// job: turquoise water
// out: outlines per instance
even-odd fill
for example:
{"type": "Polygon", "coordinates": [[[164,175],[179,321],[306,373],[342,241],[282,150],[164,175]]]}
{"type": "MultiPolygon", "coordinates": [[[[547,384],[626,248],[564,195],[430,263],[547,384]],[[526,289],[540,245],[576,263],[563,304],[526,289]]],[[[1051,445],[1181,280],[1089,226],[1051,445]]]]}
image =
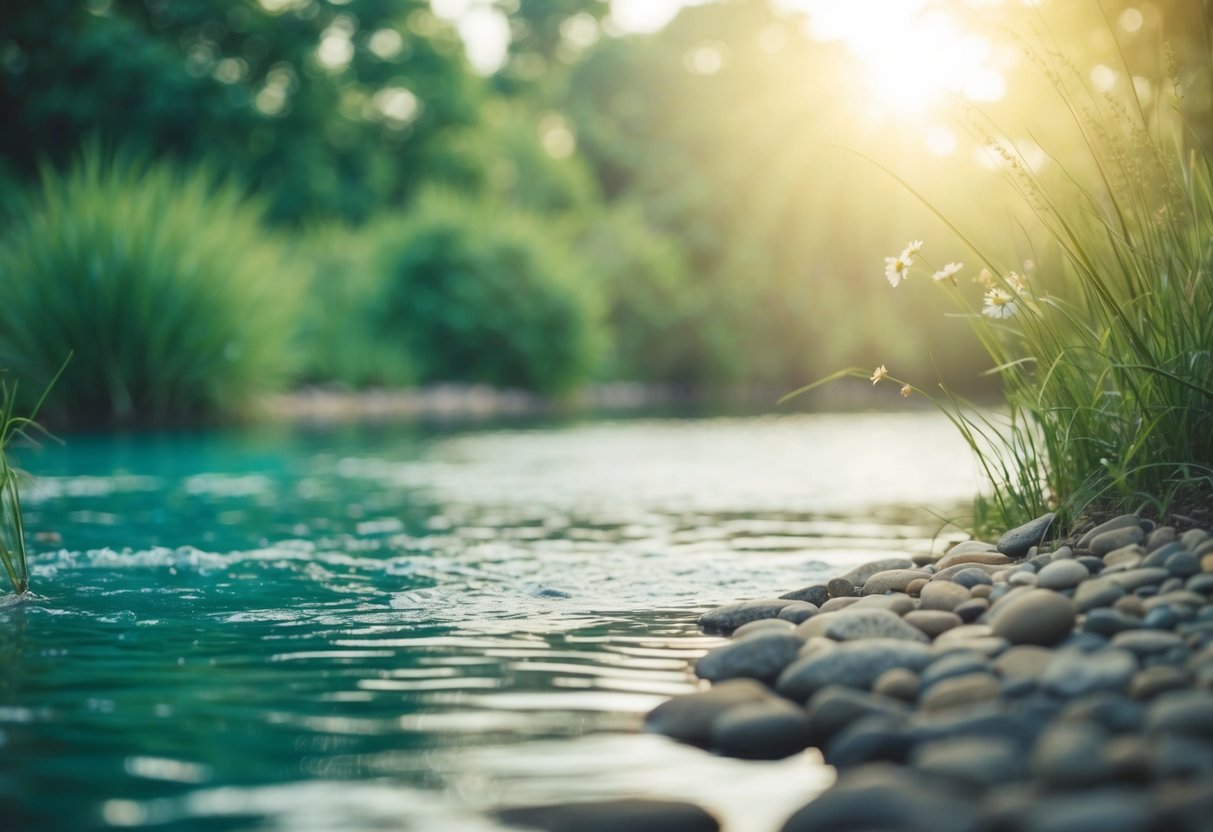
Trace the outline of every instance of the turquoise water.
{"type": "Polygon", "coordinates": [[[665,697],[695,688],[687,664],[718,641],[696,631],[695,616],[710,605],[792,589],[873,556],[930,548],[939,523],[922,506],[955,512],[975,489],[974,470],[962,443],[934,413],[705,419],[645,419],[442,429],[411,427],[289,428],[133,437],[75,437],[19,456],[39,479],[26,489],[35,600],[0,600],[0,830],[493,830],[485,811],[506,805],[634,794],[697,800],[717,812],[733,832],[771,830],[833,777],[812,751],[774,764],[726,760],[640,732],[643,714],[665,697]]]}

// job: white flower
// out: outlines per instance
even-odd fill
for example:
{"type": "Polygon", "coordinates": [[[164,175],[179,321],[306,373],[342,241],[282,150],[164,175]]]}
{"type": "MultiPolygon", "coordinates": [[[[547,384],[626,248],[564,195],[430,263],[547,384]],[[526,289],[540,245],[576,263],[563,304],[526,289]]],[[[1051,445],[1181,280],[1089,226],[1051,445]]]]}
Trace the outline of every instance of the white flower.
{"type": "Polygon", "coordinates": [[[956,283],[955,275],[963,268],[963,263],[957,262],[947,264],[933,275],[933,280],[939,282],[946,280],[950,280],[954,286],[956,283]]]}
{"type": "Polygon", "coordinates": [[[924,244],[922,240],[912,241],[907,244],[900,257],[905,262],[907,266],[912,264],[914,256],[918,255],[924,244]]]}
{"type": "Polygon", "coordinates": [[[996,319],[1008,319],[1018,312],[1018,304],[1014,296],[1005,290],[998,288],[993,288],[986,292],[984,298],[984,306],[982,313],[988,317],[996,319]]]}
{"type": "Polygon", "coordinates": [[[870,379],[874,385],[879,382],[889,377],[889,376],[886,366],[882,364],[875,369],[870,379]]]}
{"type": "Polygon", "coordinates": [[[885,276],[892,287],[897,287],[902,280],[907,276],[907,270],[910,264],[903,257],[885,257],[885,276]]]}
{"type": "Polygon", "coordinates": [[[1027,290],[1027,286],[1023,278],[1017,272],[1010,272],[1007,277],[1007,283],[1016,294],[1024,294],[1027,290]]]}

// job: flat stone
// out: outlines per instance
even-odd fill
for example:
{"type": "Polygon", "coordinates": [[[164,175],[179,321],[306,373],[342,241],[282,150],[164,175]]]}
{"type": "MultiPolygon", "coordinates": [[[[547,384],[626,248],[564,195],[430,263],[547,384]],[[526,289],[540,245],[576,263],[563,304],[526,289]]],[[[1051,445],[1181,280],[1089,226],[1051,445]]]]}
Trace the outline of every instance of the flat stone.
{"type": "Polygon", "coordinates": [[[994,667],[999,676],[1010,682],[1027,681],[1036,682],[1043,675],[1053,659],[1055,653],[1048,648],[1031,645],[1022,645],[1008,649],[995,660],[994,667]]]}
{"type": "Polygon", "coordinates": [[[919,684],[919,675],[905,668],[893,668],[882,674],[873,684],[872,692],[878,694],[901,701],[912,702],[917,699],[919,684]]]}
{"type": "Polygon", "coordinates": [[[997,615],[993,620],[992,628],[994,635],[1007,639],[1012,645],[1031,644],[1049,646],[1057,643],[1067,636],[1073,628],[1076,616],[1073,604],[1065,597],[1049,590],[1031,589],[1016,595],[1005,598],[994,608],[997,615]]]}
{"type": "Polygon", "coordinates": [[[1210,539],[1210,535],[1207,531],[1200,529],[1190,529],[1182,534],[1179,539],[1184,548],[1194,552],[1206,541],[1210,539]]]}
{"type": "Polygon", "coordinates": [[[1092,538],[1086,548],[1095,556],[1102,557],[1118,549],[1131,545],[1144,543],[1146,536],[1139,524],[1104,532],[1092,538]]]}
{"type": "Polygon", "coordinates": [[[1041,679],[1041,686],[1048,692],[1069,698],[1073,698],[1097,692],[1120,692],[1125,691],[1138,668],[1136,656],[1127,650],[1119,649],[1098,650],[1091,653],[1071,649],[1057,651],[1041,679]]]}
{"type": "Polygon", "coordinates": [[[1174,733],[1187,736],[1195,736],[1208,739],[1213,738],[1213,692],[1198,690],[1187,690],[1164,693],[1155,698],[1147,708],[1145,716],[1145,728],[1152,733],[1174,733]]]}
{"type": "Polygon", "coordinates": [[[1035,586],[1042,589],[1061,590],[1073,588],[1090,578],[1091,574],[1087,568],[1076,560],[1056,560],[1045,566],[1037,573],[1035,586]]]}
{"type": "Polygon", "coordinates": [[[1111,637],[1119,633],[1140,628],[1142,623],[1141,618],[1126,615],[1118,610],[1111,608],[1100,607],[1092,610],[1086,614],[1083,624],[1083,631],[1098,634],[1107,637],[1111,637]]]}
{"type": "Polygon", "coordinates": [[[861,597],[859,601],[853,605],[853,609],[878,609],[887,610],[901,616],[916,608],[916,604],[907,594],[900,592],[892,592],[885,595],[869,595],[861,597]]]}
{"type": "Polygon", "coordinates": [[[900,667],[919,672],[933,659],[929,648],[916,642],[897,639],[871,639],[862,641],[844,642],[833,649],[817,655],[803,656],[785,668],[776,682],[776,691],[795,702],[805,702],[817,691],[829,684],[839,684],[849,687],[868,690],[879,676],[889,669],[900,667]]]}
{"type": "Polygon", "coordinates": [[[1148,552],[1152,552],[1157,549],[1167,544],[1177,541],[1178,537],[1177,533],[1174,527],[1170,526],[1161,526],[1154,529],[1147,537],[1146,548],[1148,552]]]}
{"type": "Polygon", "coordinates": [[[841,612],[827,621],[824,631],[819,634],[837,641],[850,641],[873,638],[906,640],[925,644],[930,640],[926,635],[891,611],[883,609],[857,609],[851,608],[841,612]]]}
{"type": "Polygon", "coordinates": [[[629,832],[719,832],[720,825],[717,819],[704,809],[694,804],[677,801],[631,798],[511,808],[498,810],[493,814],[502,824],[547,832],[618,832],[625,829],[629,832]]]}
{"type": "Polygon", "coordinates": [[[923,578],[928,578],[930,574],[918,569],[896,569],[879,572],[870,577],[863,585],[862,595],[882,595],[888,592],[904,592],[912,581],[923,578]]]}
{"type": "Polygon", "coordinates": [[[1144,657],[1165,652],[1184,645],[1182,638],[1174,633],[1155,630],[1137,629],[1118,633],[1112,637],[1111,642],[1112,646],[1128,650],[1140,657],[1144,657]]]}
{"type": "Polygon", "coordinates": [[[713,682],[742,677],[769,683],[774,682],[784,668],[797,659],[800,650],[804,644],[804,639],[794,632],[758,632],[712,650],[696,661],[695,672],[699,677],[713,682]]]}
{"type": "Polygon", "coordinates": [[[1109,607],[1126,594],[1127,590],[1122,586],[1107,578],[1083,579],[1077,587],[1073,600],[1076,609],[1080,612],[1087,612],[1093,609],[1103,607],[1109,607]]]}
{"type": "Polygon", "coordinates": [[[970,706],[998,699],[1002,691],[1001,685],[993,675],[988,673],[970,673],[940,681],[920,696],[920,707],[928,712],[932,712],[970,706]]]}
{"type": "Polygon", "coordinates": [[[733,632],[732,637],[738,639],[761,632],[794,632],[797,626],[782,618],[771,618],[753,621],[739,627],[733,632]]]}
{"type": "Polygon", "coordinates": [[[645,725],[647,730],[695,745],[707,745],[710,738],[711,725],[716,718],[736,705],[774,699],[773,695],[769,688],[751,679],[735,679],[713,685],[710,689],[674,697],[657,706],[646,716],[645,725]]]}
{"type": "Polygon", "coordinates": [[[814,604],[803,601],[792,601],[779,612],[778,619],[787,621],[795,625],[802,623],[817,614],[821,610],[814,604]]]}
{"type": "Polygon", "coordinates": [[[1003,785],[1023,778],[1027,773],[1027,766],[1019,743],[1008,740],[959,737],[926,742],[916,747],[912,753],[911,762],[915,769],[935,777],[980,790],[1003,785]]]}
{"type": "Polygon", "coordinates": [[[1102,558],[1106,567],[1123,567],[1127,569],[1134,568],[1142,564],[1145,557],[1145,549],[1136,543],[1112,551],[1102,558]]]}
{"type": "Polygon", "coordinates": [[[840,597],[831,598],[820,606],[821,613],[831,613],[840,611],[849,607],[859,602],[860,598],[856,596],[840,597]]]}
{"type": "MultiPolygon", "coordinates": [[[[1185,588],[1189,590],[1200,594],[1206,596],[1213,594],[1213,575],[1206,571],[1200,574],[1194,575],[1185,582],[1185,588]]],[[[1212,555],[1205,557],[1213,557],[1212,555]]]]}
{"type": "Polygon", "coordinates": [[[981,568],[977,565],[968,564],[964,564],[965,567],[951,576],[951,581],[968,589],[980,584],[990,585],[993,581],[989,573],[981,568]]]}
{"type": "Polygon", "coordinates": [[[951,612],[956,607],[968,600],[971,596],[966,588],[950,581],[936,579],[930,581],[920,592],[920,609],[927,610],[939,610],[951,612]]]}
{"type": "Polygon", "coordinates": [[[1073,701],[1064,708],[1057,717],[1057,721],[1098,725],[1111,734],[1121,734],[1138,731],[1142,725],[1144,710],[1140,703],[1133,701],[1122,695],[1111,693],[1104,693],[1082,697],[1073,701]]]}
{"type": "Polygon", "coordinates": [[[973,673],[989,673],[994,665],[983,655],[972,651],[958,651],[935,659],[920,673],[919,691],[925,692],[939,682],[952,678],[973,673]]]}
{"type": "Polygon", "coordinates": [[[855,585],[850,581],[844,578],[839,577],[830,580],[827,584],[827,590],[831,598],[842,597],[851,597],[859,594],[856,590],[855,585]]]}
{"type": "Polygon", "coordinates": [[[979,554],[986,553],[996,553],[996,545],[984,541],[974,540],[960,541],[946,551],[945,556],[962,555],[975,553],[979,554]]]}
{"type": "Polygon", "coordinates": [[[995,551],[986,551],[982,552],[966,552],[955,554],[950,553],[936,561],[935,565],[938,570],[961,564],[978,564],[995,566],[1008,564],[1012,562],[1012,558],[995,551]]]}
{"type": "Polygon", "coordinates": [[[844,772],[836,783],[793,814],[781,828],[780,832],[859,832],[875,830],[903,830],[907,832],[978,832],[982,827],[980,813],[975,804],[941,790],[933,780],[901,768],[875,765],[844,772]]]}
{"type": "Polygon", "coordinates": [[[863,586],[870,577],[880,572],[894,570],[909,569],[913,568],[913,562],[906,558],[887,558],[869,562],[853,568],[839,577],[851,582],[854,586],[863,586]]]}
{"type": "Polygon", "coordinates": [[[1129,689],[1130,696],[1136,700],[1143,701],[1149,700],[1163,693],[1187,688],[1190,683],[1189,676],[1183,669],[1169,665],[1155,665],[1138,672],[1131,681],[1129,689]]]}
{"type": "MultiPolygon", "coordinates": [[[[931,649],[935,656],[943,656],[956,651],[976,652],[988,658],[993,658],[999,655],[1012,645],[1006,638],[994,636],[986,636],[984,637],[967,637],[964,641],[949,642],[943,637],[936,640],[931,649]]],[[[944,634],[946,636],[962,628],[957,628],[944,634]]],[[[978,626],[976,625],[961,625],[965,626],[978,626]]]]}
{"type": "Polygon", "coordinates": [[[910,740],[905,728],[906,718],[902,716],[886,716],[874,715],[859,720],[844,730],[826,746],[821,749],[823,758],[826,763],[841,770],[878,762],[903,762],[910,749],[910,740]]]}
{"type": "Polygon", "coordinates": [[[698,620],[699,626],[707,632],[729,634],[742,625],[759,619],[776,618],[789,601],[782,599],[759,599],[720,606],[702,614],[698,620]]]}
{"type": "Polygon", "coordinates": [[[1095,537],[1105,532],[1134,527],[1140,528],[1140,517],[1130,514],[1125,514],[1111,519],[1092,528],[1081,537],[1077,545],[1077,549],[1089,549],[1092,541],[1095,537]]]}
{"type": "Polygon", "coordinates": [[[1007,571],[1013,567],[1007,566],[1000,566],[977,563],[960,563],[935,572],[932,578],[933,581],[953,581],[956,575],[963,571],[973,570],[984,573],[993,579],[999,574],[1007,571]]]}
{"type": "Polygon", "coordinates": [[[1051,787],[1080,787],[1094,785],[1109,779],[1112,772],[1111,766],[1103,754],[1103,748],[1109,737],[1103,728],[1095,724],[1068,721],[1056,723],[1048,727],[1037,742],[1031,757],[1031,768],[1034,776],[1051,787]]]}
{"type": "Polygon", "coordinates": [[[1133,591],[1141,587],[1160,584],[1169,577],[1169,573],[1163,568],[1136,568],[1128,571],[1107,575],[1106,578],[1128,590],[1133,591]]]}
{"type": "Polygon", "coordinates": [[[830,598],[826,583],[817,583],[802,588],[785,593],[778,598],[785,600],[802,601],[814,604],[815,606],[820,607],[830,598]]]}
{"type": "Polygon", "coordinates": [[[710,746],[722,754],[743,759],[781,759],[800,752],[809,746],[808,718],[803,709],[784,699],[773,697],[768,700],[739,704],[725,711],[712,722],[710,734],[710,746]]]}
{"type": "Polygon", "coordinates": [[[959,626],[962,622],[959,616],[952,612],[940,610],[932,610],[921,609],[908,612],[902,617],[906,624],[910,624],[932,639],[952,628],[959,626]]]}
{"type": "Polygon", "coordinates": [[[908,713],[909,707],[904,701],[879,694],[836,685],[829,685],[816,693],[811,697],[802,713],[807,713],[808,739],[812,745],[823,748],[845,729],[861,719],[875,715],[900,717],[908,713]]]}
{"type": "Polygon", "coordinates": [[[1012,558],[1024,557],[1032,546],[1038,545],[1046,539],[1055,519],[1055,513],[1050,512],[1006,532],[1000,537],[996,547],[999,552],[1012,558]]]}

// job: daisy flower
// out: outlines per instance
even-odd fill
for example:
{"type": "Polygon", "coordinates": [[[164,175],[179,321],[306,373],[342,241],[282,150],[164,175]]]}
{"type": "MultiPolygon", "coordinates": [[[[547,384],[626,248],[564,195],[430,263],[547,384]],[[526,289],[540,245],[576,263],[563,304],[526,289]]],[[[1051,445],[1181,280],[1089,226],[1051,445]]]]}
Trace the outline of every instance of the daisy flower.
{"type": "Polygon", "coordinates": [[[1018,312],[1018,305],[1015,297],[1004,289],[993,288],[985,292],[983,314],[994,319],[1008,319],[1018,312]]]}
{"type": "Polygon", "coordinates": [[[892,287],[897,287],[902,280],[907,276],[907,270],[910,264],[907,260],[900,256],[898,257],[885,257],[885,276],[892,287]]]}
{"type": "Polygon", "coordinates": [[[933,275],[933,280],[939,282],[946,280],[950,280],[954,286],[957,284],[955,276],[963,267],[963,263],[957,262],[947,264],[933,275]]]}
{"type": "Polygon", "coordinates": [[[922,240],[912,241],[907,244],[900,257],[905,262],[907,266],[912,264],[914,256],[918,255],[924,244],[922,240]]]}
{"type": "Polygon", "coordinates": [[[1027,290],[1027,285],[1023,278],[1017,272],[1010,272],[1007,278],[1007,282],[1011,289],[1018,294],[1024,294],[1027,290]]]}
{"type": "Polygon", "coordinates": [[[888,371],[886,366],[882,364],[875,369],[870,379],[874,385],[879,382],[889,377],[888,371]]]}

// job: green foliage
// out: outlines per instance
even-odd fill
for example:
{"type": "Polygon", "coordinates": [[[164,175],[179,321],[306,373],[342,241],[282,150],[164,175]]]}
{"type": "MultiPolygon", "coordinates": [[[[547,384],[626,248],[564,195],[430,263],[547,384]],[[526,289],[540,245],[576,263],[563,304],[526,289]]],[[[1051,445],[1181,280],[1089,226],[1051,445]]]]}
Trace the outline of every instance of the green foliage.
{"type": "Polygon", "coordinates": [[[378,328],[383,279],[373,265],[372,232],[342,227],[324,227],[305,230],[299,236],[300,244],[294,258],[300,272],[308,276],[297,348],[301,362],[296,379],[305,383],[338,383],[356,388],[378,387],[406,387],[415,381],[415,372],[407,355],[393,345],[385,345],[378,328]]]}
{"type": "Polygon", "coordinates": [[[426,192],[410,212],[377,224],[375,266],[384,281],[380,305],[379,330],[384,341],[398,343],[414,364],[422,382],[466,381],[559,394],[587,379],[599,356],[602,332],[597,300],[578,260],[571,255],[562,237],[548,223],[489,204],[475,204],[446,193],[426,192]]]}
{"type": "Polygon", "coordinates": [[[263,192],[271,220],[286,222],[337,216],[361,221],[382,205],[398,205],[424,176],[424,160],[444,146],[447,129],[475,123],[484,85],[468,68],[457,33],[430,12],[428,0],[349,0],[344,3],[177,0],[173,2],[48,0],[7,9],[0,27],[0,106],[11,129],[0,131],[0,152],[26,179],[34,180],[40,160],[66,165],[83,140],[93,136],[155,155],[216,165],[263,192]]]}
{"type": "Polygon", "coordinates": [[[90,149],[66,175],[45,169],[40,190],[28,194],[17,217],[0,240],[0,284],[5,287],[0,313],[0,365],[33,382],[50,379],[69,353],[76,354],[47,408],[47,418],[79,424],[145,424],[204,419],[232,413],[281,380],[287,365],[286,340],[295,302],[281,271],[279,249],[262,230],[260,206],[245,200],[240,189],[201,172],[184,173],[165,163],[112,162],[90,149]]]}

